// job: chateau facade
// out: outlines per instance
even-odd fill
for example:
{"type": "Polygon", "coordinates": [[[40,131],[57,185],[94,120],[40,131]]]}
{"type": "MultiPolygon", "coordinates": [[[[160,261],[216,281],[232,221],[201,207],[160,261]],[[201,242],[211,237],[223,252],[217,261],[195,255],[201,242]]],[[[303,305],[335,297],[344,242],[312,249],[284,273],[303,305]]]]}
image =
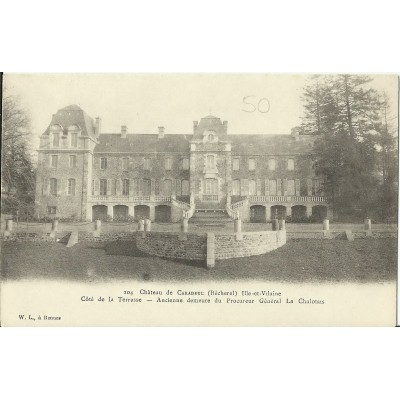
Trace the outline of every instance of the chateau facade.
{"type": "Polygon", "coordinates": [[[248,134],[228,135],[228,123],[212,115],[193,122],[193,132],[187,135],[166,133],[163,127],[159,127],[157,134],[129,134],[126,126],[122,126],[119,134],[102,133],[100,118],[92,119],[78,106],[72,105],[58,110],[40,139],[36,188],[36,212],[39,217],[69,218],[79,220],[111,219],[120,220],[148,218],[160,222],[176,222],[184,218],[195,218],[201,214],[214,215],[223,214],[230,218],[240,217],[243,221],[265,222],[274,217],[283,217],[301,220],[313,215],[317,220],[331,214],[331,209],[323,192],[321,178],[315,175],[310,155],[315,137],[302,134],[294,128],[291,135],[254,135],[248,134]]]}

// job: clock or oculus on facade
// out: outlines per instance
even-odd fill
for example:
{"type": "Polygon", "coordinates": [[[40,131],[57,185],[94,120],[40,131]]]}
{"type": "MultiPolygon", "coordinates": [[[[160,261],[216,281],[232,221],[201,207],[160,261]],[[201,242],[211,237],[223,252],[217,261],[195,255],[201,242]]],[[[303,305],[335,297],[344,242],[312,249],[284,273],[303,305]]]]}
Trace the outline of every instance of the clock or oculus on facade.
{"type": "Polygon", "coordinates": [[[206,140],[207,141],[212,143],[217,141],[218,139],[218,138],[215,131],[211,130],[206,130],[204,133],[204,137],[206,140]]]}

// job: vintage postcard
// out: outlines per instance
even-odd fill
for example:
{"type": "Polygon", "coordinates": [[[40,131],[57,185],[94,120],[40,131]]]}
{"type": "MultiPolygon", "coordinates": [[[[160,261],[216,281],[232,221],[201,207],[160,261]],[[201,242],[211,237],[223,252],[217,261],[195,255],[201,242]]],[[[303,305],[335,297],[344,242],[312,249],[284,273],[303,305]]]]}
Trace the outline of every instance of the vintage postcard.
{"type": "Polygon", "coordinates": [[[396,326],[398,186],[398,76],[355,74],[316,75],[226,74],[4,74],[2,84],[1,267],[0,318],[2,326],[396,326]]]}

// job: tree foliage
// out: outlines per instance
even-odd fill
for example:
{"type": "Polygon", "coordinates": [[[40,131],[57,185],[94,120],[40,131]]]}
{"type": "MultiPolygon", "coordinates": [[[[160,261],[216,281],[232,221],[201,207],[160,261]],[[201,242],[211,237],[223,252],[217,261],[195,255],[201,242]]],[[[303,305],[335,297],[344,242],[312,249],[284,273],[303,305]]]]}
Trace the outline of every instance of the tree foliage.
{"type": "Polygon", "coordinates": [[[8,94],[5,89],[4,93],[2,109],[2,177],[1,181],[2,185],[2,212],[6,213],[13,212],[17,209],[32,207],[34,200],[34,193],[35,179],[34,170],[29,152],[29,142],[31,133],[29,117],[16,97],[8,94]]]}
{"type": "Polygon", "coordinates": [[[315,142],[313,155],[316,167],[316,173],[325,177],[324,188],[333,205],[335,214],[344,217],[358,218],[367,216],[380,219],[395,218],[397,211],[397,142],[395,136],[395,131],[389,122],[389,100],[387,95],[379,93],[370,86],[371,78],[363,75],[337,75],[333,76],[315,76],[310,79],[304,90],[302,99],[304,103],[304,116],[302,122],[303,134],[318,135],[315,142]]]}

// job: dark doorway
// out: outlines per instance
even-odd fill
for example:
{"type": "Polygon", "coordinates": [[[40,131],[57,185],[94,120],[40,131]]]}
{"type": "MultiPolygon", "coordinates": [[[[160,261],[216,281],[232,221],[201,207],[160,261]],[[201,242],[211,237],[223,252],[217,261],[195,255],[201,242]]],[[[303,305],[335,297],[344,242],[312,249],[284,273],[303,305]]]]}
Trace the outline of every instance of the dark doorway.
{"type": "Polygon", "coordinates": [[[122,205],[117,205],[113,207],[113,219],[116,221],[127,221],[128,219],[129,214],[129,210],[128,206],[122,205]]]}
{"type": "Polygon", "coordinates": [[[266,221],[266,211],[265,206],[257,205],[255,205],[250,207],[250,222],[253,223],[265,223],[266,221]]]}
{"type": "Polygon", "coordinates": [[[292,207],[292,221],[295,222],[302,222],[306,220],[306,206],[301,205],[297,205],[292,207]]]}
{"type": "Polygon", "coordinates": [[[276,218],[281,219],[281,218],[285,219],[286,217],[286,207],[281,205],[276,205],[271,207],[271,219],[275,219],[276,218]]]}
{"type": "Polygon", "coordinates": [[[312,207],[312,217],[313,221],[318,222],[322,222],[327,216],[327,208],[328,207],[319,205],[320,206],[316,206],[312,207]]]}
{"type": "Polygon", "coordinates": [[[135,220],[145,219],[149,219],[150,217],[150,207],[145,205],[138,205],[134,207],[135,220]]]}
{"type": "Polygon", "coordinates": [[[93,221],[98,220],[106,221],[107,217],[107,206],[103,205],[96,205],[92,207],[92,219],[93,221]]]}
{"type": "Polygon", "coordinates": [[[155,207],[155,221],[158,222],[170,222],[171,220],[171,207],[170,207],[166,205],[160,205],[155,207]]]}

